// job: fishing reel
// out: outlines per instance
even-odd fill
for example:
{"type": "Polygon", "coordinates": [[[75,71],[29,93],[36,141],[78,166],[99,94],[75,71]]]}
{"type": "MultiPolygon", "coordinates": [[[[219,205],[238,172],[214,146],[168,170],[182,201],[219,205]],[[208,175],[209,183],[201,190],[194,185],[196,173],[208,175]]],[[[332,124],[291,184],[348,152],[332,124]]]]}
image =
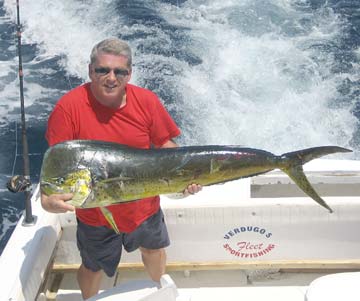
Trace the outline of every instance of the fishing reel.
{"type": "Polygon", "coordinates": [[[29,179],[22,175],[17,175],[12,177],[11,177],[9,181],[7,182],[6,186],[9,191],[14,193],[27,191],[31,185],[30,179],[29,179]]]}

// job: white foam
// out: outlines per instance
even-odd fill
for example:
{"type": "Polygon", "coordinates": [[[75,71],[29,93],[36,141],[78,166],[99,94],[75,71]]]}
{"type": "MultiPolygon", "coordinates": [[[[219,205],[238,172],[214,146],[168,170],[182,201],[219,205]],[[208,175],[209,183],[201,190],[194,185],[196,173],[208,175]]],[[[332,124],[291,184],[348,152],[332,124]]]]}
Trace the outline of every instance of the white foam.
{"type": "MultiPolygon", "coordinates": [[[[270,31],[264,30],[262,21],[254,24],[260,28],[253,28],[253,35],[246,34],[240,24],[230,23],[229,17],[241,7],[241,12],[249,11],[261,20],[261,9],[257,12],[251,12],[254,6],[252,1],[201,1],[202,6],[197,5],[200,1],[188,1],[180,8],[167,6],[163,15],[173,25],[191,27],[190,35],[194,41],[192,51],[201,57],[202,63],[184,74],[184,78],[181,82],[183,93],[182,111],[197,114],[188,117],[190,126],[185,132],[197,134],[185,136],[185,142],[189,144],[204,143],[244,144],[281,152],[291,149],[324,144],[336,144],[348,146],[358,122],[351,112],[352,105],[332,106],[337,98],[341,98],[336,88],[342,79],[357,74],[332,74],[333,57],[307,47],[316,41],[320,43],[335,40],[340,36],[342,25],[338,18],[330,11],[318,16],[307,13],[306,17],[311,18],[313,28],[304,35],[287,36],[281,33],[274,20],[270,18],[267,25],[270,31]]],[[[303,16],[296,15],[288,1],[272,1],[271,5],[278,6],[280,14],[290,22],[292,17],[296,17],[290,27],[301,26],[298,22],[303,16]]],[[[272,7],[262,8],[271,12],[272,7]]]]}
{"type": "MultiPolygon", "coordinates": [[[[57,1],[38,0],[36,1],[21,1],[21,16],[25,28],[23,35],[24,42],[33,43],[38,44],[40,51],[40,57],[44,58],[49,57],[59,56],[63,57],[62,65],[69,74],[87,80],[87,66],[91,49],[95,43],[105,38],[116,34],[119,23],[116,16],[113,12],[113,1],[102,1],[98,0],[88,1],[69,1],[71,0],[57,1]]],[[[15,6],[11,0],[5,0],[4,4],[9,12],[15,15],[15,6]]]]}
{"type": "MultiPolygon", "coordinates": [[[[201,59],[201,64],[192,66],[180,58],[152,53],[148,47],[161,44],[162,49],[172,50],[171,37],[157,25],[141,24],[126,25],[116,7],[116,1],[69,1],[26,0],[21,2],[22,19],[25,25],[24,40],[38,45],[40,51],[36,60],[57,56],[62,57],[61,66],[70,74],[87,81],[87,64],[91,47],[102,38],[122,34],[134,35],[143,33],[129,43],[136,49],[138,45],[145,45],[143,50],[136,50],[133,82],[141,84],[151,77],[161,79],[159,89],[165,89],[176,99],[166,99],[168,106],[179,116],[183,134],[180,144],[239,144],[268,149],[275,152],[283,152],[297,148],[326,144],[335,144],[348,147],[358,122],[352,114],[352,103],[337,105],[337,99],[342,97],[335,87],[345,78],[359,79],[359,67],[355,66],[353,74],[333,74],[334,59],[331,53],[322,52],[311,45],[333,42],[341,35],[342,21],[329,9],[296,11],[291,0],[277,0],[261,2],[228,0],[189,0],[180,5],[170,5],[157,1],[145,2],[168,22],[184,30],[183,34],[190,43],[185,50],[201,59]],[[170,65],[176,72],[169,70],[170,65]]],[[[11,0],[5,0],[4,4],[9,12],[14,15],[14,6],[11,0]]],[[[305,2],[296,4],[306,6],[305,2]]]]}

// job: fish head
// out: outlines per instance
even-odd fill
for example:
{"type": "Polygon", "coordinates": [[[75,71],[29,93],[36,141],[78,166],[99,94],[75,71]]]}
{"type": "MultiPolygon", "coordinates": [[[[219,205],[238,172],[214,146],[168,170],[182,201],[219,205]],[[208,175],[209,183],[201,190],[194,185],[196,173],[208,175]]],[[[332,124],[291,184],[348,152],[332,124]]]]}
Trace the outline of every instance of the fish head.
{"type": "Polygon", "coordinates": [[[43,177],[40,182],[40,186],[41,192],[47,195],[69,193],[73,193],[73,197],[68,203],[76,207],[80,207],[86,200],[90,194],[92,190],[92,181],[91,172],[87,169],[80,169],[60,177],[51,177],[47,178],[43,177]]]}

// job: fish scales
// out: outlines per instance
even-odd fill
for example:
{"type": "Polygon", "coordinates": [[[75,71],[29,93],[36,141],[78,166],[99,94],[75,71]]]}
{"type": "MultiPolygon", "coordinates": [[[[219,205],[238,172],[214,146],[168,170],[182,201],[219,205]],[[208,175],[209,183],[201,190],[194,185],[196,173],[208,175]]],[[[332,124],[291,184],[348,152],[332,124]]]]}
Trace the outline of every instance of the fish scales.
{"type": "Polygon", "coordinates": [[[339,152],[349,152],[350,150],[335,146],[325,146],[306,149],[277,156],[264,150],[235,146],[224,146],[214,145],[156,149],[138,149],[114,143],[90,140],[74,140],[61,143],[49,148],[45,154],[40,175],[40,184],[42,192],[46,194],[73,192],[74,196],[70,203],[77,207],[85,208],[100,207],[118,203],[132,201],[161,194],[167,194],[180,192],[191,183],[196,183],[206,186],[261,174],[279,168],[289,175],[302,190],[322,206],[331,211],[330,207],[321,199],[308,181],[302,169],[302,165],[311,160],[329,154],[339,152]]]}

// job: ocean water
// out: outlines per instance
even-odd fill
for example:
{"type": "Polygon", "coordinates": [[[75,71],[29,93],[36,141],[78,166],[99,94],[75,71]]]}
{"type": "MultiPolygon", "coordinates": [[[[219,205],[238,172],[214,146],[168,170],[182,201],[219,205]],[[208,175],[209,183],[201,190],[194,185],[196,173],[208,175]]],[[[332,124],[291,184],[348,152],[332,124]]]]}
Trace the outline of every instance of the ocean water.
{"type": "MultiPolygon", "coordinates": [[[[191,0],[187,1],[143,0],[120,1],[110,0],[35,0],[20,0],[21,19],[23,27],[22,44],[27,129],[31,163],[31,181],[37,183],[43,154],[47,147],[44,135],[48,115],[61,94],[88,80],[87,67],[92,46],[102,39],[113,36],[122,38],[129,42],[134,52],[133,83],[150,89],[157,93],[182,130],[182,134],[177,141],[183,145],[220,144],[237,144],[260,148],[279,153],[307,147],[332,144],[352,148],[354,153],[345,157],[360,159],[360,47],[360,2],[356,0],[191,0]]],[[[20,125],[19,81],[17,75],[18,61],[15,36],[16,0],[0,0],[0,249],[1,253],[24,208],[23,194],[12,194],[4,187],[11,175],[22,173],[20,125]]]]}

